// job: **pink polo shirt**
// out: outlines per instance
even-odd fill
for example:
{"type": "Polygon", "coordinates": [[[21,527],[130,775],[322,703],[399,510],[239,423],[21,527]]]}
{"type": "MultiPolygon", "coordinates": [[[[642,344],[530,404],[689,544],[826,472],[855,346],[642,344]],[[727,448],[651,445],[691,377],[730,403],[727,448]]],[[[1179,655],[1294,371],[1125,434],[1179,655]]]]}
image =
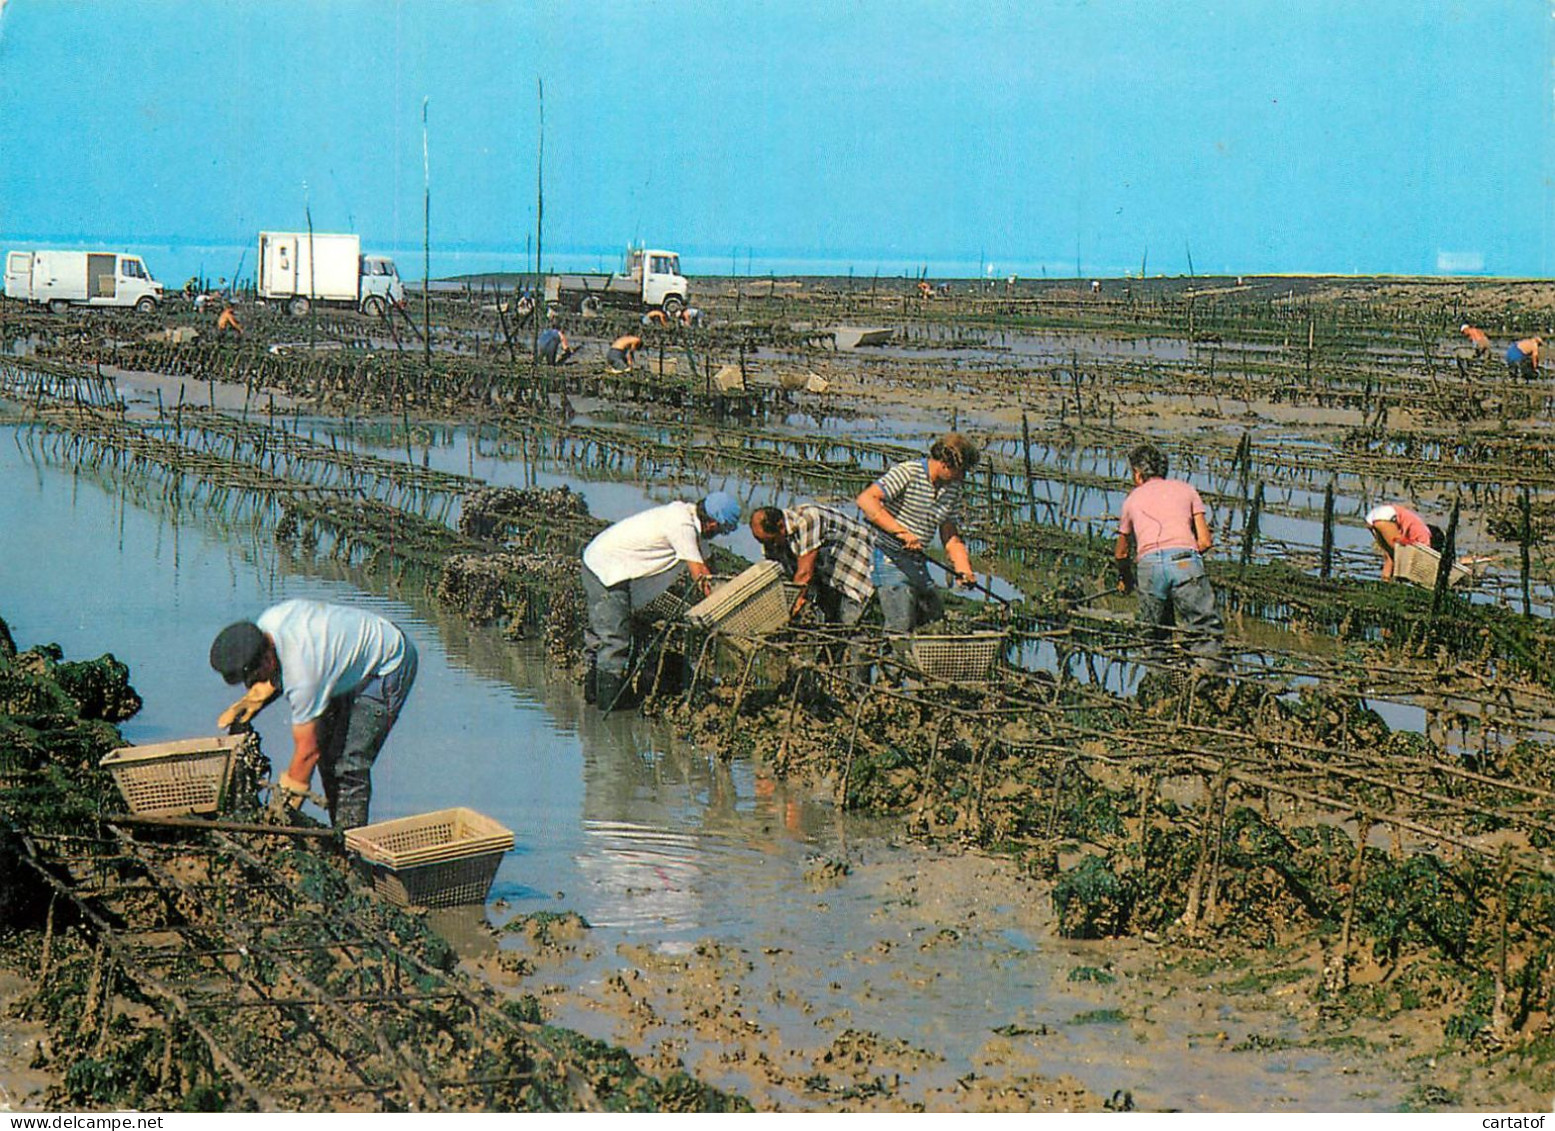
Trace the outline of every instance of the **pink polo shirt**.
{"type": "Polygon", "coordinates": [[[1431,536],[1428,525],[1418,514],[1402,506],[1394,504],[1375,507],[1365,516],[1368,527],[1380,520],[1394,522],[1399,528],[1399,544],[1430,546],[1431,536]]]}
{"type": "Polygon", "coordinates": [[[1157,477],[1150,479],[1132,490],[1126,498],[1120,513],[1119,533],[1134,536],[1136,558],[1155,551],[1177,549],[1197,550],[1197,539],[1193,527],[1193,514],[1205,514],[1205,507],[1196,489],[1185,481],[1157,477]]]}

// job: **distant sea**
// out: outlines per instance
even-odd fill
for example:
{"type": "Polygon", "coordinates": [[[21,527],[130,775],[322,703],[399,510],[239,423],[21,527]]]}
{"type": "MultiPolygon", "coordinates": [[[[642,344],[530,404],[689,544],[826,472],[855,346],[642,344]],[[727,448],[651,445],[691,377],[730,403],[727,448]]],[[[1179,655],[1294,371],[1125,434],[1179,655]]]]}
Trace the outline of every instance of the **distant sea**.
{"type": "MultiPolygon", "coordinates": [[[[1138,265],[1091,264],[1037,259],[879,256],[871,253],[819,255],[782,251],[762,255],[744,247],[720,253],[680,246],[683,272],[689,277],[786,277],[975,279],[1117,279],[1136,274],[1138,265]]],[[[257,242],[243,244],[176,241],[113,241],[0,235],[0,254],[15,249],[115,250],[139,254],[155,278],[171,289],[179,289],[189,278],[202,277],[214,285],[223,280],[253,281],[257,242]]],[[[434,280],[471,276],[524,273],[533,269],[527,247],[455,245],[431,248],[429,276],[434,280]]],[[[611,272],[622,269],[623,247],[547,247],[545,251],[545,271],[611,272]]],[[[420,282],[427,268],[421,245],[378,244],[364,237],[363,252],[391,255],[407,285],[420,282]]],[[[1487,277],[1482,256],[1443,252],[1437,255],[1435,267],[1404,274],[1458,277],[1487,277]]],[[[1299,267],[1280,269],[1198,263],[1196,274],[1204,277],[1271,274],[1387,274],[1299,267]]],[[[1162,264],[1153,275],[1188,276],[1187,265],[1162,264]]]]}
{"type": "MultiPolygon", "coordinates": [[[[1075,278],[1075,263],[1000,262],[950,258],[909,259],[865,255],[853,256],[757,255],[742,248],[732,253],[702,254],[680,247],[683,272],[688,276],[813,276],[871,278],[1004,278],[1012,274],[1025,278],[1075,278]]],[[[178,289],[189,279],[253,281],[257,244],[114,241],[0,236],[0,252],[19,249],[111,250],[139,254],[154,277],[170,289],[178,289]]],[[[525,272],[533,269],[526,248],[469,247],[441,248],[434,245],[430,255],[430,278],[443,279],[459,276],[525,272]]],[[[610,272],[621,269],[623,248],[546,248],[546,271],[610,272]]],[[[422,247],[375,244],[364,238],[363,252],[392,255],[403,280],[418,282],[427,270],[422,247]]],[[[1097,278],[1121,277],[1126,270],[1096,268],[1097,278]]]]}

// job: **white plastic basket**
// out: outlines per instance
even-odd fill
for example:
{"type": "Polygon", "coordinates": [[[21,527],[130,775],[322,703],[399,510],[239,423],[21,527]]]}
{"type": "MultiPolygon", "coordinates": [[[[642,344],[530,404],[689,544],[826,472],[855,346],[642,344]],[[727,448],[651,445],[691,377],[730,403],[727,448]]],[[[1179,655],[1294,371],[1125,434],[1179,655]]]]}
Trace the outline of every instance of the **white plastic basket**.
{"type": "Polygon", "coordinates": [[[687,621],[698,627],[736,636],[758,636],[779,630],[788,624],[791,605],[783,581],[783,568],[776,562],[764,561],[755,564],[719,587],[687,612],[687,621]]]}
{"type": "Polygon", "coordinates": [[[954,635],[915,635],[909,638],[912,661],[921,673],[932,678],[952,682],[986,682],[1002,649],[1006,634],[996,631],[954,635]]]}
{"type": "MultiPolygon", "coordinates": [[[[1394,567],[1393,576],[1395,580],[1408,581],[1423,587],[1435,589],[1441,558],[1439,552],[1427,546],[1415,544],[1402,544],[1394,547],[1394,567]]],[[[1454,562],[1447,583],[1452,587],[1472,581],[1474,573],[1460,562],[1454,562]]]]}
{"type": "Polygon", "coordinates": [[[494,820],[468,808],[452,808],[348,829],[345,836],[346,847],[360,856],[372,872],[376,891],[383,898],[399,906],[442,907],[484,902],[503,855],[514,846],[514,833],[494,820]]]}
{"type": "Polygon", "coordinates": [[[138,815],[169,816],[218,813],[224,806],[232,772],[234,750],[244,743],[246,735],[206,737],[115,749],[101,759],[100,765],[110,771],[131,812],[138,815]]]}

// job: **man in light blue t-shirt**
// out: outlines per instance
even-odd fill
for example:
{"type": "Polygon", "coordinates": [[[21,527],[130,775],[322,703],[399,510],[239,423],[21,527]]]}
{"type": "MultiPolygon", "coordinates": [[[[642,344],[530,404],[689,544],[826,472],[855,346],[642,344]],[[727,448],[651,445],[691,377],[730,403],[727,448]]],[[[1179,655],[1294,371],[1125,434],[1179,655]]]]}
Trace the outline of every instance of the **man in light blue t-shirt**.
{"type": "Polygon", "coordinates": [[[373,613],[318,601],[298,599],[284,602],[264,611],[255,622],[237,622],[222,630],[211,646],[210,664],[230,684],[268,684],[286,696],[291,710],[294,753],[272,792],[272,809],[297,809],[306,796],[315,767],[319,770],[333,826],[350,829],[367,823],[371,792],[370,771],[413,686],[418,665],[415,646],[395,624],[373,613]]]}

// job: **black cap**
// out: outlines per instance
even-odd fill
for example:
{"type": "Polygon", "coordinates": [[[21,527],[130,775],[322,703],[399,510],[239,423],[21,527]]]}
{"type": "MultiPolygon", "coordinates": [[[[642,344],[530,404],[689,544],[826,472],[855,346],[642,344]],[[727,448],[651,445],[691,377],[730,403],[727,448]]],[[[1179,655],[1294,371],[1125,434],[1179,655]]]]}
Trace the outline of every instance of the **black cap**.
{"type": "Polygon", "coordinates": [[[261,656],[265,642],[265,636],[255,623],[245,621],[232,624],[223,629],[214,640],[210,652],[210,664],[230,685],[244,682],[261,656]]]}

